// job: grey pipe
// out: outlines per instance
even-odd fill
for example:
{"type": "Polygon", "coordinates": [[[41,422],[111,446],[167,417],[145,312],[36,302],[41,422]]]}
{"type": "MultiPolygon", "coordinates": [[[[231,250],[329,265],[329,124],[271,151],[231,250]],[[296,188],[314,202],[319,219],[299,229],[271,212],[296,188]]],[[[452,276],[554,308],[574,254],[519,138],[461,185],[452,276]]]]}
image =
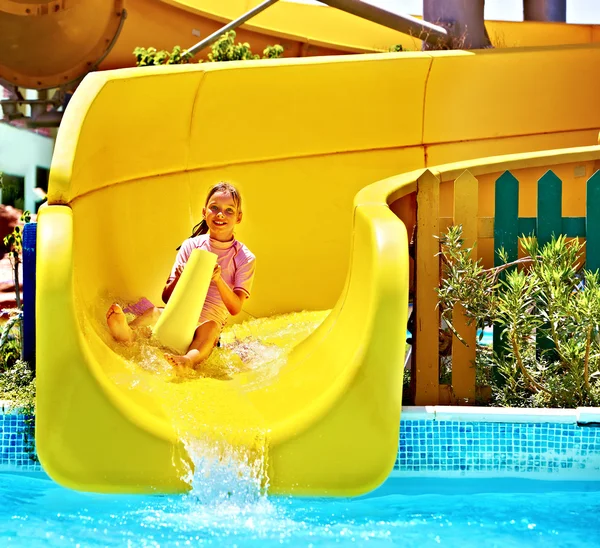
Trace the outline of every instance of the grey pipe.
{"type": "Polygon", "coordinates": [[[266,0],[240,17],[232,21],[228,24],[194,45],[184,53],[195,55],[200,51],[216,42],[223,34],[240,26],[245,22],[277,2],[279,0],[266,0]]]}
{"type": "MultiPolygon", "coordinates": [[[[448,31],[440,26],[405,15],[398,15],[358,0],[319,0],[324,4],[381,25],[415,37],[429,43],[436,44],[448,37],[448,31]]],[[[189,48],[185,53],[194,55],[215,42],[225,33],[238,27],[256,15],[277,2],[279,0],[267,0],[189,48]]]]}

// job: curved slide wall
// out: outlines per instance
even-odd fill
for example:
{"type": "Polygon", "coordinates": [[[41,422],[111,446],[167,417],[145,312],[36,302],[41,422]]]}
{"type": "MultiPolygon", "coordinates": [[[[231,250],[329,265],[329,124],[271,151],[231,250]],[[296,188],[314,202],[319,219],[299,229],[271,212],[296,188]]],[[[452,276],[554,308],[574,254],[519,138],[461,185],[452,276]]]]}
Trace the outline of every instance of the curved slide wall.
{"type": "Polygon", "coordinates": [[[188,488],[181,478],[189,458],[173,416],[190,417],[185,435],[248,445],[263,434],[267,438],[270,490],[278,493],[352,495],[368,491],[385,479],[393,465],[397,448],[408,287],[407,231],[384,200],[352,204],[356,192],[371,182],[426,165],[432,156],[460,159],[527,150],[594,144],[600,125],[600,110],[594,94],[600,75],[587,73],[588,85],[582,87],[575,76],[600,60],[600,48],[588,46],[500,52],[380,55],[149,68],[97,73],[86,78],[72,99],[59,132],[50,176],[49,205],[40,212],[38,235],[38,417],[36,439],[42,465],[56,481],[78,489],[125,492],[173,492],[188,488]],[[257,280],[245,312],[255,317],[298,310],[334,308],[320,328],[294,350],[278,376],[262,387],[206,379],[174,386],[120,358],[107,344],[99,304],[108,294],[131,300],[145,294],[157,303],[176,248],[198,218],[207,187],[221,178],[238,184],[245,198],[245,217],[237,236],[258,256],[257,280]]]}

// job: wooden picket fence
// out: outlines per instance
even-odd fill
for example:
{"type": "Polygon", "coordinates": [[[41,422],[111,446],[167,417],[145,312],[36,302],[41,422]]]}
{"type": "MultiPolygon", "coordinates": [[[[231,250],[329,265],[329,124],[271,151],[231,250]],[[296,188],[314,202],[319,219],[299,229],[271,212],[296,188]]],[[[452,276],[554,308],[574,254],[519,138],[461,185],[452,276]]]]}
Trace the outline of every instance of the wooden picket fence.
{"type": "Polygon", "coordinates": [[[501,264],[496,250],[503,246],[510,261],[518,260],[519,236],[534,234],[542,246],[554,235],[564,234],[569,237],[585,238],[586,268],[592,270],[600,269],[600,171],[596,171],[586,182],[586,217],[567,217],[562,214],[563,181],[550,169],[537,182],[537,217],[519,217],[519,180],[508,170],[496,179],[494,188],[495,202],[494,218],[478,216],[479,182],[469,171],[465,171],[454,180],[454,207],[452,217],[440,217],[440,180],[428,170],[417,181],[416,201],[417,205],[417,231],[415,255],[415,273],[412,383],[415,405],[448,404],[474,404],[480,398],[485,398],[485,388],[476,386],[474,362],[476,350],[476,325],[468,326],[459,304],[453,312],[453,325],[469,346],[465,346],[453,335],[451,355],[452,371],[451,385],[439,385],[440,361],[440,318],[436,289],[439,285],[441,273],[438,236],[444,233],[450,225],[462,225],[465,245],[471,248],[478,239],[493,238],[494,266],[501,264]]]}

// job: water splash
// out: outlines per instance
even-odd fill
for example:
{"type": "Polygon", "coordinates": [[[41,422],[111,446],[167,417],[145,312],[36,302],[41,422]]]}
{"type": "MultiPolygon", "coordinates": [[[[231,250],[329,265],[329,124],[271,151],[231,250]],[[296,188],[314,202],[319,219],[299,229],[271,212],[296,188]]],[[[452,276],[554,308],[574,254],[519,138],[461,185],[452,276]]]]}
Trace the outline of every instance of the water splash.
{"type": "Polygon", "coordinates": [[[239,508],[256,504],[266,498],[268,487],[267,460],[268,450],[268,440],[265,432],[254,431],[254,444],[236,445],[228,441],[205,437],[185,440],[184,444],[194,466],[188,467],[186,475],[182,478],[191,486],[189,497],[199,504],[208,505],[229,505],[239,508]]]}
{"type": "Polygon", "coordinates": [[[268,430],[260,413],[255,409],[247,395],[268,385],[286,365],[290,351],[309,336],[321,324],[328,312],[300,312],[252,320],[226,327],[221,335],[221,348],[216,348],[199,372],[192,371],[188,376],[177,376],[164,357],[164,350],[151,338],[140,338],[131,346],[120,344],[112,339],[106,325],[105,314],[113,299],[106,299],[101,304],[95,303],[92,323],[86,318],[87,337],[94,331],[98,344],[109,346],[119,357],[106,361],[105,372],[120,387],[143,394],[147,411],[170,423],[184,445],[192,464],[184,463],[184,480],[192,487],[188,496],[190,505],[221,505],[239,512],[241,508],[265,504],[268,485],[267,463],[268,449],[268,430]]]}
{"type": "MultiPolygon", "coordinates": [[[[209,378],[221,380],[231,380],[240,374],[252,373],[244,380],[245,390],[258,388],[272,380],[287,363],[287,357],[292,349],[313,333],[326,317],[329,311],[305,311],[249,320],[242,323],[226,326],[221,335],[221,344],[202,365],[200,372],[191,371],[178,379],[164,357],[165,348],[155,339],[149,335],[150,328],[143,328],[145,335],[138,337],[135,344],[127,346],[113,340],[106,325],[105,314],[111,304],[115,302],[123,307],[129,303],[107,296],[95,302],[92,313],[79,323],[85,331],[88,323],[87,318],[92,317],[92,328],[112,350],[126,360],[133,369],[139,368],[144,372],[154,374],[163,380],[173,382],[187,382],[202,378],[209,378]]],[[[126,314],[128,322],[135,318],[132,314],[126,314]]]]}

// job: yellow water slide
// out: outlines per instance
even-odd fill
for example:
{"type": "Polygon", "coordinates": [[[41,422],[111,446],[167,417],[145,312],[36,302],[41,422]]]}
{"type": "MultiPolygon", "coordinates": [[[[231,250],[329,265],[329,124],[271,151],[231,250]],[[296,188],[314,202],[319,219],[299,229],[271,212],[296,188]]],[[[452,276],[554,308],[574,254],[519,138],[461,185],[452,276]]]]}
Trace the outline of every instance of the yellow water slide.
{"type": "MultiPolygon", "coordinates": [[[[171,50],[175,44],[187,48],[259,4],[260,0],[52,0],[0,0],[0,79],[21,87],[36,89],[54,88],[76,82],[91,70],[129,67],[134,65],[133,49],[139,46],[171,50]]],[[[327,6],[297,3],[280,0],[238,29],[238,40],[250,43],[254,51],[260,53],[266,46],[276,43],[283,45],[286,57],[292,57],[384,51],[399,43],[407,50],[418,51],[422,45],[418,39],[327,6]]],[[[492,42],[496,47],[514,47],[593,43],[600,41],[600,27],[596,25],[578,25],[555,23],[486,21],[486,26],[492,42]]]]}
{"type": "Polygon", "coordinates": [[[353,495],[366,492],[385,480],[393,466],[398,442],[408,285],[407,232],[387,194],[356,194],[368,184],[402,172],[452,161],[513,152],[595,144],[600,127],[599,72],[585,69],[600,64],[600,46],[573,46],[501,51],[386,54],[145,68],[98,72],[86,77],[71,101],[59,131],[50,176],[49,201],[39,214],[37,280],[37,354],[38,358],[37,449],[44,468],[57,482],[78,489],[111,492],[178,492],[190,487],[182,478],[193,459],[191,440],[248,447],[265,455],[271,493],[353,495]],[[223,178],[238,185],[244,197],[244,219],[236,235],[257,255],[256,283],[244,309],[247,318],[297,311],[333,309],[317,330],[292,350],[278,375],[256,383],[244,373],[227,382],[209,378],[175,384],[114,350],[104,324],[105,302],[114,297],[132,301],[143,295],[157,303],[177,247],[198,220],[208,186],[223,178]]]}

